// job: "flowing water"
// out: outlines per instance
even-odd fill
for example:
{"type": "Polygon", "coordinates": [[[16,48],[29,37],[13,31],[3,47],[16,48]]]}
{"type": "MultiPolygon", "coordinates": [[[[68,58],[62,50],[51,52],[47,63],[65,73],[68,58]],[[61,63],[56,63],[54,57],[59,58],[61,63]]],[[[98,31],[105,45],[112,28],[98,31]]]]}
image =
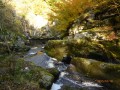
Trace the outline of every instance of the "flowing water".
{"type": "Polygon", "coordinates": [[[39,46],[32,47],[24,57],[26,61],[30,61],[34,63],[35,63],[35,65],[39,66],[46,69],[53,68],[57,68],[55,69],[59,70],[60,73],[57,80],[55,80],[55,81],[52,85],[50,90],[69,90],[67,89],[72,90],[107,90],[105,89],[104,88],[104,87],[100,85],[93,80],[92,80],[81,74],[80,75],[77,71],[70,69],[75,66],[71,64],[64,64],[64,62],[58,62],[57,59],[50,57],[44,52],[44,45],[37,45],[39,46]]]}

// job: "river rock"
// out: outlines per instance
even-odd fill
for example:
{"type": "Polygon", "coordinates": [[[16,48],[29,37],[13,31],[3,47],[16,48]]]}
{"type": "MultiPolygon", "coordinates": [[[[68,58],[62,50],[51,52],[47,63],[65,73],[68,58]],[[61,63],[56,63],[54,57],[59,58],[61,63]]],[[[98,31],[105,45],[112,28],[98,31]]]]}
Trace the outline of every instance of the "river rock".
{"type": "Polygon", "coordinates": [[[116,88],[116,90],[120,90],[117,88],[120,87],[120,83],[119,85],[120,81],[119,77],[120,75],[120,65],[118,64],[112,64],[99,61],[97,61],[92,59],[82,58],[78,58],[76,57],[72,59],[72,64],[75,65],[76,69],[77,67],[77,71],[81,73],[82,72],[87,76],[94,78],[97,80],[101,80],[100,83],[105,83],[103,84],[107,83],[111,83],[112,85],[111,89],[112,88],[116,88]],[[105,80],[108,80],[106,83],[105,80]]]}
{"type": "Polygon", "coordinates": [[[49,40],[45,47],[45,50],[48,55],[55,58],[60,61],[64,58],[62,57],[67,54],[67,49],[66,40],[61,41],[63,40],[49,40]]]}

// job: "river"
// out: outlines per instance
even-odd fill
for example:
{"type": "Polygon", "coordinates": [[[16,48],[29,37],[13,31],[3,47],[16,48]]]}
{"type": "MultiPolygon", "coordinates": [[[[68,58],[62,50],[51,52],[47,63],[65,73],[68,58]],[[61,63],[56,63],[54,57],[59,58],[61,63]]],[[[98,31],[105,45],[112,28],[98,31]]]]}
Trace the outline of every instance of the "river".
{"type": "Polygon", "coordinates": [[[50,89],[51,90],[69,90],[67,89],[72,90],[108,90],[105,87],[99,84],[93,80],[84,75],[79,73],[75,70],[74,69],[74,65],[70,64],[64,64],[64,62],[62,62],[56,61],[58,60],[54,58],[49,56],[45,53],[44,48],[45,44],[40,44],[32,46],[30,50],[28,51],[24,57],[26,61],[28,61],[32,62],[37,66],[39,66],[46,69],[52,68],[56,68],[59,72],[58,76],[57,77],[59,78],[56,78],[55,83],[54,81],[50,89]]]}

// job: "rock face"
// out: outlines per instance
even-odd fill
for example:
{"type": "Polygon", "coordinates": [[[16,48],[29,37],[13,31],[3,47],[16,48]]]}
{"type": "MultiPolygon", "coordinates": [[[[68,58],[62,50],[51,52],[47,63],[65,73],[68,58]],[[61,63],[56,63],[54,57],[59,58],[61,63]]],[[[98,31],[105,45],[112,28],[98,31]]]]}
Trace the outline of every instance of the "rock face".
{"type": "Polygon", "coordinates": [[[25,45],[25,41],[23,40],[21,39],[23,38],[18,37],[18,41],[17,39],[16,41],[12,47],[11,48],[12,50],[17,51],[27,51],[31,48],[25,45]]]}
{"type": "Polygon", "coordinates": [[[45,26],[44,27],[32,30],[29,31],[30,35],[31,38],[38,39],[43,39],[46,38],[44,39],[49,38],[53,38],[53,36],[50,30],[50,29],[49,25],[45,26]]]}
{"type": "MultiPolygon", "coordinates": [[[[111,0],[108,1],[105,2],[107,3],[104,3],[96,7],[97,8],[87,10],[79,16],[80,17],[76,19],[73,24],[69,30],[69,35],[73,37],[75,39],[88,38],[92,39],[93,40],[114,40],[119,39],[120,35],[119,32],[120,34],[120,26],[119,28],[120,22],[120,16],[118,12],[119,10],[120,12],[120,8],[116,9],[112,7],[108,7],[114,4],[111,0]],[[86,33],[88,34],[85,34],[86,33]]],[[[119,5],[120,3],[119,1],[114,1],[117,2],[119,5]]]]}

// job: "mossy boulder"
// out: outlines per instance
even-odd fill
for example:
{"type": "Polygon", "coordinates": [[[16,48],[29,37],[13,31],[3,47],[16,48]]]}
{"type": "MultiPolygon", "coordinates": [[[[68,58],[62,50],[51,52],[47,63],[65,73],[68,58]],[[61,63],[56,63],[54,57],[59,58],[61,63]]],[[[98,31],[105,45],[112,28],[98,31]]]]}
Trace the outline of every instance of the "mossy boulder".
{"type": "Polygon", "coordinates": [[[52,40],[48,41],[48,42],[45,47],[45,50],[48,55],[55,58],[59,60],[62,60],[63,56],[67,54],[68,50],[67,52],[68,48],[67,50],[68,46],[67,48],[67,41],[65,40],[52,40]]]}
{"type": "Polygon", "coordinates": [[[71,55],[80,56],[82,53],[82,55],[87,54],[83,52],[85,52],[85,48],[88,49],[87,45],[88,47],[88,43],[87,40],[83,40],[77,39],[79,40],[69,40],[71,41],[67,40],[52,40],[48,41],[47,45],[45,46],[45,50],[46,52],[49,56],[57,58],[58,60],[62,60],[63,56],[68,54],[71,55]],[[83,49],[84,47],[84,51],[83,49]]]}
{"type": "Polygon", "coordinates": [[[6,90],[10,88],[13,90],[25,90],[23,89],[28,90],[48,90],[51,86],[54,80],[54,76],[51,74],[46,70],[40,67],[36,66],[33,63],[29,62],[23,60],[25,59],[20,58],[22,59],[16,59],[14,55],[14,57],[12,56],[7,56],[3,57],[1,56],[2,61],[0,63],[1,69],[0,73],[2,74],[0,76],[1,84],[0,88],[1,90],[6,89],[6,90]]]}
{"type": "Polygon", "coordinates": [[[114,85],[113,87],[117,88],[115,89],[117,90],[118,87],[120,87],[120,65],[118,64],[112,64],[99,61],[93,60],[94,59],[80,58],[76,57],[72,59],[72,65],[73,63],[76,67],[77,71],[81,73],[81,72],[85,74],[86,76],[91,77],[97,80],[110,80],[108,81],[112,80],[110,83],[114,85]]]}
{"type": "Polygon", "coordinates": [[[104,45],[98,42],[92,41],[88,39],[88,40],[83,39],[81,40],[82,39],[79,39],[75,40],[52,40],[48,41],[48,42],[45,48],[46,53],[50,56],[53,57],[57,58],[58,60],[62,60],[63,56],[67,54],[69,54],[71,56],[80,57],[94,59],[107,62],[114,60],[114,58],[111,52],[109,52],[105,46],[104,48],[104,45]]]}

